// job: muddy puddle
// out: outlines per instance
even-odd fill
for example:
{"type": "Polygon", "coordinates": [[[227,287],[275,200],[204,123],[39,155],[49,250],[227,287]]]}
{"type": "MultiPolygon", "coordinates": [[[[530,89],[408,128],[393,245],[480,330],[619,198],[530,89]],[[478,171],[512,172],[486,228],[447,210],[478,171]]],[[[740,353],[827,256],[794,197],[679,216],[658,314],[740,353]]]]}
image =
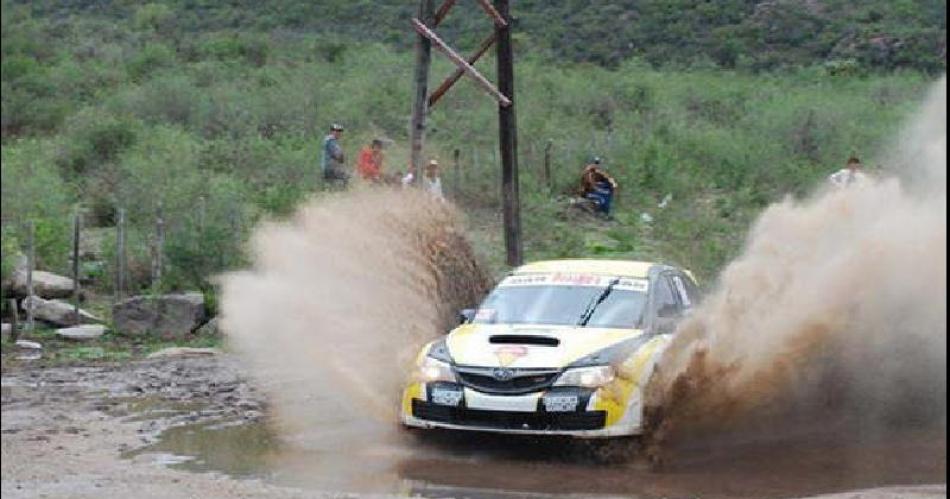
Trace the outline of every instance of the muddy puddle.
{"type": "Polygon", "coordinates": [[[678,458],[661,469],[652,468],[642,459],[635,457],[610,464],[603,463],[588,445],[569,440],[451,433],[406,434],[401,441],[358,450],[315,446],[312,436],[295,441],[281,439],[265,420],[249,424],[206,424],[178,426],[165,431],[156,443],[126,455],[131,458],[150,458],[178,469],[196,472],[220,472],[239,479],[259,479],[276,484],[315,490],[380,493],[438,498],[614,496],[642,498],[677,497],[794,497],[883,486],[944,483],[946,470],[946,429],[920,428],[876,440],[848,441],[846,428],[745,443],[708,443],[680,449],[678,458]]]}

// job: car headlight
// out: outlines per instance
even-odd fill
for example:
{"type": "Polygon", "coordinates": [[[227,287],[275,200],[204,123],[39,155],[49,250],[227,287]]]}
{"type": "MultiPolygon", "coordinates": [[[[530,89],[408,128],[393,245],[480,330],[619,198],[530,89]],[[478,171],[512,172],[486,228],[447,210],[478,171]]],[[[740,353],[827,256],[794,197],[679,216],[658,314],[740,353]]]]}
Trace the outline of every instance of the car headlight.
{"type": "Polygon", "coordinates": [[[427,356],[417,365],[416,376],[421,382],[429,383],[439,381],[456,382],[456,377],[449,364],[434,358],[427,356]]]}
{"type": "Polygon", "coordinates": [[[597,388],[608,384],[616,378],[615,370],[610,366],[596,366],[592,367],[572,368],[565,371],[555,382],[553,386],[577,386],[589,388],[597,388]]]}

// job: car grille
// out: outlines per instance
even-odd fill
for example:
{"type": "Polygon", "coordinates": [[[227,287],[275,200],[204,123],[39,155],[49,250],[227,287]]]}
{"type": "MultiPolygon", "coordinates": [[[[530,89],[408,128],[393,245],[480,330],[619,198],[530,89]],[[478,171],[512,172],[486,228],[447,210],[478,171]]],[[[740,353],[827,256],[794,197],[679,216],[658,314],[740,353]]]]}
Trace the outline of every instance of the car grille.
{"type": "Polygon", "coordinates": [[[507,369],[509,376],[504,379],[498,379],[495,375],[496,368],[456,366],[456,374],[460,382],[467,387],[486,393],[513,395],[539,391],[551,386],[560,374],[560,370],[550,369],[507,369]]]}
{"type": "Polygon", "coordinates": [[[457,407],[442,406],[416,399],[412,400],[412,413],[414,417],[424,420],[466,426],[489,428],[520,430],[562,431],[591,430],[603,428],[606,421],[606,411],[589,411],[565,413],[524,412],[479,410],[457,407]]]}

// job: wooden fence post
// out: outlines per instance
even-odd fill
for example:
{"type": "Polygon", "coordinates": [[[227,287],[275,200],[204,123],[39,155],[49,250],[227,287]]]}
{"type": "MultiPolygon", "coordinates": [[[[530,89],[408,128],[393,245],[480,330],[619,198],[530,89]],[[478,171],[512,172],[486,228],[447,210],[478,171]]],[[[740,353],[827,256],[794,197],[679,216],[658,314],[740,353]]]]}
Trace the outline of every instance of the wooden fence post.
{"type": "Polygon", "coordinates": [[[549,191],[553,191],[553,185],[551,173],[551,150],[553,146],[553,140],[548,139],[545,145],[543,163],[543,181],[549,190],[549,191]]]}
{"type": "Polygon", "coordinates": [[[72,265],[73,291],[72,295],[74,312],[74,325],[78,326],[80,323],[79,301],[80,287],[79,277],[80,261],[80,243],[82,218],[81,211],[77,208],[73,218],[72,265]]]}
{"type": "Polygon", "coordinates": [[[27,270],[26,283],[28,304],[26,308],[27,316],[27,331],[33,332],[35,328],[34,313],[34,305],[33,272],[35,265],[35,226],[32,220],[27,223],[27,270]]]}
{"type": "Polygon", "coordinates": [[[199,235],[203,236],[206,220],[206,205],[207,205],[205,196],[199,197],[197,224],[198,226],[199,235]]]}
{"type": "MultiPolygon", "coordinates": [[[[414,96],[410,125],[410,164],[414,171],[413,184],[418,187],[422,186],[424,146],[428,105],[428,83],[431,60],[431,41],[420,33],[417,37],[415,49],[414,96]]],[[[423,23],[432,25],[435,13],[434,0],[419,0],[418,15],[419,20],[423,23]]]]}
{"type": "Polygon", "coordinates": [[[10,342],[15,344],[18,339],[19,335],[19,319],[17,303],[16,299],[10,299],[8,302],[12,314],[11,321],[11,327],[10,342]]]}
{"type": "Polygon", "coordinates": [[[126,268],[127,264],[126,247],[126,239],[125,224],[126,220],[124,208],[118,208],[116,231],[116,261],[115,298],[116,302],[120,301],[123,297],[126,284],[126,268]]]}
{"type": "Polygon", "coordinates": [[[455,148],[453,152],[453,167],[454,171],[453,180],[453,198],[456,202],[459,197],[461,187],[460,176],[461,178],[460,163],[460,148],[455,148]]]}
{"type": "Polygon", "coordinates": [[[159,203],[156,216],[155,235],[152,259],[152,285],[154,290],[159,290],[161,282],[163,269],[163,253],[165,234],[165,224],[163,216],[163,204],[159,203]]]}

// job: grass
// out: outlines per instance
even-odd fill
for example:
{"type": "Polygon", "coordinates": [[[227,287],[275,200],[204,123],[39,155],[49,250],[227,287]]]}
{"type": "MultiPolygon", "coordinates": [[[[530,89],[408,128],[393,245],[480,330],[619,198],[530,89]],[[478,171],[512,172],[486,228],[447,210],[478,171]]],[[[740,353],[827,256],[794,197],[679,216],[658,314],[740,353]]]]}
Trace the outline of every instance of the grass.
{"type": "Polygon", "coordinates": [[[220,336],[192,335],[185,339],[176,340],[162,339],[149,336],[133,336],[122,335],[109,331],[95,340],[74,340],[63,338],[55,334],[55,329],[40,325],[34,332],[26,334],[21,332],[20,339],[38,342],[43,346],[42,358],[34,361],[19,361],[14,358],[17,347],[6,341],[0,344],[2,350],[4,367],[19,364],[47,367],[58,366],[84,365],[125,361],[145,358],[150,354],[166,348],[175,347],[204,347],[221,348],[224,342],[220,336]]]}
{"type": "MultiPolygon", "coordinates": [[[[214,302],[212,275],[247,265],[245,246],[253,226],[262,219],[286,217],[303,200],[323,191],[317,158],[322,136],[330,122],[343,122],[348,130],[342,145],[351,159],[368,140],[381,136],[393,140],[386,150],[386,169],[402,170],[408,162],[407,118],[412,97],[412,54],[377,43],[354,43],[333,49],[318,34],[211,31],[184,40],[161,27],[172,15],[155,3],[129,18],[109,21],[77,14],[61,25],[20,8],[3,25],[2,231],[4,278],[25,241],[24,223],[35,221],[39,268],[56,271],[68,270],[71,216],[82,210],[88,227],[113,228],[117,208],[127,210],[130,292],[154,290],[150,277],[151,249],[158,212],[164,218],[166,266],[159,291],[200,289],[214,302]]],[[[818,64],[764,74],[711,68],[656,69],[631,58],[611,69],[584,63],[557,64],[530,54],[517,60],[516,86],[524,244],[526,259],[587,256],[660,260],[690,268],[705,282],[738,252],[750,223],[765,206],[787,195],[803,196],[854,152],[870,163],[871,170],[887,170],[874,162],[933,78],[913,71],[874,74],[831,71],[818,64]],[[601,156],[621,186],[615,204],[615,221],[607,223],[571,212],[566,199],[577,183],[580,168],[593,155],[601,156]],[[551,180],[542,180],[541,169],[546,145],[551,144],[551,180]],[[665,210],[656,207],[667,195],[673,199],[665,210]]],[[[500,225],[500,167],[497,155],[497,109],[490,98],[463,80],[430,113],[426,155],[442,159],[447,191],[458,185],[457,196],[468,217],[477,249],[496,273],[505,271],[500,225]],[[460,151],[460,168],[450,165],[455,149],[460,151]]],[[[115,245],[108,237],[92,291],[106,296],[112,293],[115,245]]],[[[442,58],[434,58],[433,82],[453,68],[442,58]]],[[[106,348],[74,354],[90,357],[111,355],[106,348]]],[[[491,57],[478,66],[494,79],[491,57]]]]}

